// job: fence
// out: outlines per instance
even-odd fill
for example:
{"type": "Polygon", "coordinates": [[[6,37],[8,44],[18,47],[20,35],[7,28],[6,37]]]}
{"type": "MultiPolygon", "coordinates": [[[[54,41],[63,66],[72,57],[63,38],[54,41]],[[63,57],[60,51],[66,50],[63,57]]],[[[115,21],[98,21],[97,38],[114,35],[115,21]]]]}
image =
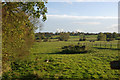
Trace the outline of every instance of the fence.
{"type": "Polygon", "coordinates": [[[104,48],[108,48],[113,49],[111,48],[118,49],[118,43],[100,43],[102,42],[98,43],[92,42],[90,43],[80,43],[80,45],[85,45],[89,47],[104,48]]]}

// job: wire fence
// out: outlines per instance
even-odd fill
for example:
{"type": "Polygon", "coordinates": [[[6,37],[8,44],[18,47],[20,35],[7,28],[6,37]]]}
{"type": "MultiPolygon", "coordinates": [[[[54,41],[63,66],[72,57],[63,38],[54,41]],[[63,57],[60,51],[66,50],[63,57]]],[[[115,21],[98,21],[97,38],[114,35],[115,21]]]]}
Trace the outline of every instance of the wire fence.
{"type": "Polygon", "coordinates": [[[118,43],[104,43],[100,42],[98,43],[92,42],[90,43],[80,43],[80,45],[84,45],[88,47],[92,47],[101,48],[107,48],[114,49],[112,48],[116,49],[120,49],[118,46],[118,43]]]}

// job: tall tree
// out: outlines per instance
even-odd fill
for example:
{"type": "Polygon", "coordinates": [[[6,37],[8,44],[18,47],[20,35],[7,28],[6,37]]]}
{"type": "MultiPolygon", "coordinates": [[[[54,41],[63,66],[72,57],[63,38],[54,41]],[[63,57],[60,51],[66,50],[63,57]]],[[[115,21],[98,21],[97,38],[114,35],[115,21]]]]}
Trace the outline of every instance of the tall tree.
{"type": "Polygon", "coordinates": [[[42,21],[45,21],[46,20],[46,16],[45,13],[47,13],[47,9],[45,5],[46,2],[3,2],[2,5],[2,50],[3,56],[2,54],[3,59],[3,63],[7,62],[8,61],[14,61],[18,59],[20,59],[24,56],[29,53],[29,50],[33,42],[34,36],[34,31],[36,27],[35,22],[36,24],[36,19],[42,17],[42,21]]]}

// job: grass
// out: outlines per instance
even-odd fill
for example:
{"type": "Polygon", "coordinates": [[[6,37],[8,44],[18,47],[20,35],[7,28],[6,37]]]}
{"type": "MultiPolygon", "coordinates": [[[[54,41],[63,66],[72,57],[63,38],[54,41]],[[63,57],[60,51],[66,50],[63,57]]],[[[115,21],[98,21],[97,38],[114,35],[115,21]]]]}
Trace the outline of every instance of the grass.
{"type": "MultiPolygon", "coordinates": [[[[27,59],[27,60],[17,62],[10,67],[12,67],[12,71],[9,71],[3,74],[3,80],[10,79],[20,78],[22,80],[27,80],[31,78],[32,78],[32,80],[36,79],[51,78],[51,79],[54,78],[58,79],[63,78],[68,78],[89,79],[105,79],[118,78],[119,76],[120,75],[118,70],[111,70],[110,67],[110,62],[116,60],[118,60],[118,50],[112,49],[103,49],[99,47],[95,48],[90,47],[89,49],[93,50],[90,52],[82,54],[59,54],[61,53],[58,53],[62,51],[61,47],[73,44],[77,44],[79,42],[75,41],[60,41],[58,42],[35,42],[33,46],[30,51],[31,51],[31,53],[27,59]],[[46,60],[49,60],[47,63],[46,60]]],[[[91,43],[88,41],[84,41],[80,43],[91,43]]],[[[99,42],[101,41],[97,41],[94,43],[101,43],[99,42]]],[[[115,43],[118,41],[115,41],[111,43],[115,43]]],[[[101,42],[102,43],[107,43],[105,42],[101,42]]],[[[77,38],[76,36],[75,40],[77,38]]]]}
{"type": "MultiPolygon", "coordinates": [[[[48,78],[110,78],[108,79],[113,78],[118,78],[118,70],[111,70],[110,67],[110,61],[118,60],[118,53],[117,55],[118,51],[117,50],[113,50],[99,49],[92,48],[94,52],[85,54],[73,54],[75,55],[71,54],[55,54],[56,51],[52,50],[53,51],[50,51],[51,45],[53,45],[54,44],[54,48],[56,44],[58,49],[57,53],[58,52],[59,52],[59,48],[62,46],[71,44],[67,42],[60,42],[64,44],[59,45],[55,43],[51,43],[52,44],[46,48],[49,48],[48,54],[45,53],[47,52],[42,52],[46,54],[35,54],[34,57],[32,57],[34,61],[34,58],[38,57],[39,61],[41,61],[41,66],[45,66],[47,67],[45,72],[47,73],[48,78]],[[53,62],[47,62],[49,63],[43,62],[45,59],[53,59],[53,62]]],[[[39,46],[39,50],[41,49],[39,46]]],[[[44,75],[42,78],[45,77],[44,75]]],[[[47,42],[46,45],[48,44],[47,42]]],[[[40,71],[39,73],[41,73],[40,71]]]]}

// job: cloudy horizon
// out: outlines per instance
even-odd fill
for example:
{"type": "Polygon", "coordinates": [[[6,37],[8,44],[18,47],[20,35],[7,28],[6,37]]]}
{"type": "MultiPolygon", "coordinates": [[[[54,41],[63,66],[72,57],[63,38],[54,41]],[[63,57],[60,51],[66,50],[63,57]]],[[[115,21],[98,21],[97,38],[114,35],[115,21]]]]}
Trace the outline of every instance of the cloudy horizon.
{"type": "MultiPolygon", "coordinates": [[[[118,32],[118,6],[117,2],[72,2],[72,4],[71,4],[64,2],[48,2],[47,6],[48,8],[47,19],[45,23],[44,21],[44,26],[40,32],[55,32],[59,30],[59,31],[61,30],[67,32],[76,32],[74,31],[81,32],[91,32],[95,33],[102,32],[118,32]]],[[[39,32],[38,29],[37,32],[39,32]]]]}

